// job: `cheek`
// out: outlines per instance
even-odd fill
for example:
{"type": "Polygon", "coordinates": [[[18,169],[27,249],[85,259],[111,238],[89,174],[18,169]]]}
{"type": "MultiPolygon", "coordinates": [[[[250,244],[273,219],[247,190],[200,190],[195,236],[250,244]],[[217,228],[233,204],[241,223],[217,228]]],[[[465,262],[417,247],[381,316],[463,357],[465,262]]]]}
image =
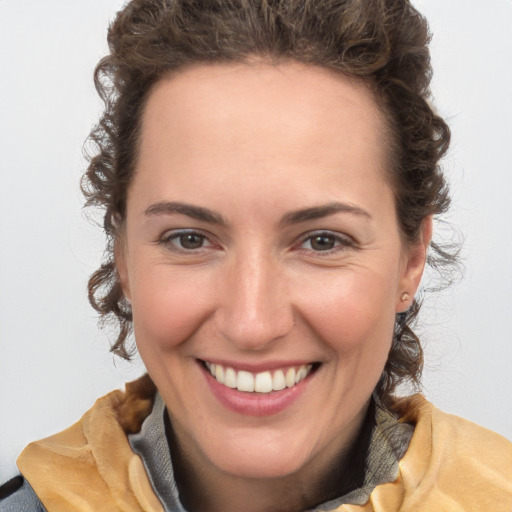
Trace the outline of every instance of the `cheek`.
{"type": "Polygon", "coordinates": [[[133,323],[138,347],[143,348],[149,345],[162,351],[175,347],[189,338],[209,315],[211,302],[204,282],[200,283],[182,276],[167,275],[163,272],[147,272],[135,279],[132,297],[133,323]]]}
{"type": "Polygon", "coordinates": [[[303,296],[301,309],[308,322],[327,344],[339,354],[346,355],[381,347],[377,352],[387,353],[391,341],[395,318],[394,307],[394,289],[392,281],[386,276],[373,272],[343,272],[325,281],[321,287],[309,287],[308,293],[303,296]]]}

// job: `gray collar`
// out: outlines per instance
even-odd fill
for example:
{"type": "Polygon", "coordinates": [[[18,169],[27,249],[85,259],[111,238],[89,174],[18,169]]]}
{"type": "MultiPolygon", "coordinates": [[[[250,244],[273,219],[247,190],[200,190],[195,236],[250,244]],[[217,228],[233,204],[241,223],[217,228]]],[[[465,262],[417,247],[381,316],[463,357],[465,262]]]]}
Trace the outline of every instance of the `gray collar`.
{"type": "Polygon", "coordinates": [[[144,421],[140,432],[127,436],[133,451],[141,457],[154,490],[164,508],[165,512],[187,512],[179,500],[179,493],[174,476],[174,472],[169,447],[166,436],[164,416],[165,412],[165,404],[160,394],[157,391],[152,411],[144,421]]]}

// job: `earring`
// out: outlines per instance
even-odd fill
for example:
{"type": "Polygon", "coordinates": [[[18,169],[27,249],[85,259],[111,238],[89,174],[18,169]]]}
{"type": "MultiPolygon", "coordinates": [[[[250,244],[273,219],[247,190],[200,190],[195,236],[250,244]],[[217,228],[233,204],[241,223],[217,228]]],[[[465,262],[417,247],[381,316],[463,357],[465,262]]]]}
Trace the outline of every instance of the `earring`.
{"type": "Polygon", "coordinates": [[[408,292],[404,292],[401,296],[400,300],[402,301],[400,302],[406,302],[411,301],[411,297],[408,292]]]}

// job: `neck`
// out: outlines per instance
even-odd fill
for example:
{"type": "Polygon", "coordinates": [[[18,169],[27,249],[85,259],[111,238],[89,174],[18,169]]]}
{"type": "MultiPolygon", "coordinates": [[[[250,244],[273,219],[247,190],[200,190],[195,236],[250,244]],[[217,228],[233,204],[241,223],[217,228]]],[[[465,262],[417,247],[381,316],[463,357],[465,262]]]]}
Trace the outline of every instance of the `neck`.
{"type": "Polygon", "coordinates": [[[308,465],[295,473],[278,478],[246,478],[220,471],[208,461],[204,460],[199,461],[196,453],[190,453],[183,448],[188,444],[176,440],[181,438],[173,428],[167,428],[177,483],[182,504],[189,512],[237,512],[241,510],[245,512],[293,512],[310,509],[316,506],[341,496],[362,485],[364,477],[364,464],[374,423],[374,408],[372,404],[351,437],[341,446],[333,446],[326,454],[310,461],[308,465]]]}

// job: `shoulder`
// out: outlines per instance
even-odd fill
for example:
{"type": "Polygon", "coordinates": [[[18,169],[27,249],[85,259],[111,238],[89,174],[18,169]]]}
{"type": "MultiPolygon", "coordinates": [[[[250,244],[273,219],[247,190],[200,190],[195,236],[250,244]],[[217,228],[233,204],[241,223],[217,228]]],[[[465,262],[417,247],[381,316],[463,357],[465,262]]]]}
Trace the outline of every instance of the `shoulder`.
{"type": "Polygon", "coordinates": [[[22,512],[26,511],[39,512],[46,512],[46,510],[27,481],[20,476],[17,476],[0,486],[0,512],[22,512]]]}
{"type": "MultiPolygon", "coordinates": [[[[415,430],[407,452],[400,463],[401,474],[408,487],[415,490],[413,502],[424,502],[436,498],[439,503],[453,503],[451,510],[457,511],[488,510],[510,512],[512,504],[512,443],[498,434],[464,419],[441,411],[418,394],[397,403],[401,421],[414,424],[415,430]]],[[[413,510],[428,510],[421,507],[413,510]]]]}
{"type": "Polygon", "coordinates": [[[448,450],[453,455],[457,454],[464,457],[473,457],[485,454],[485,459],[492,463],[505,463],[504,469],[512,479],[512,443],[504,437],[488,429],[463,418],[443,412],[420,395],[415,395],[397,402],[397,408],[401,422],[413,423],[418,431],[418,435],[424,434],[424,441],[428,439],[436,455],[440,456],[448,450]],[[444,448],[437,453],[437,446],[444,448]]]}
{"type": "MultiPolygon", "coordinates": [[[[156,389],[149,378],[145,376],[135,382],[126,384],[126,392],[114,391],[96,401],[95,405],[76,423],[65,431],[28,445],[18,459],[17,464],[24,478],[44,505],[50,510],[76,510],[78,495],[85,510],[139,510],[137,503],[151,494],[151,488],[139,457],[132,450],[127,436],[139,429],[152,408],[156,389]],[[83,495],[84,487],[91,491],[83,495]]],[[[40,510],[28,508],[6,508],[5,512],[12,510],[40,510]]]]}

